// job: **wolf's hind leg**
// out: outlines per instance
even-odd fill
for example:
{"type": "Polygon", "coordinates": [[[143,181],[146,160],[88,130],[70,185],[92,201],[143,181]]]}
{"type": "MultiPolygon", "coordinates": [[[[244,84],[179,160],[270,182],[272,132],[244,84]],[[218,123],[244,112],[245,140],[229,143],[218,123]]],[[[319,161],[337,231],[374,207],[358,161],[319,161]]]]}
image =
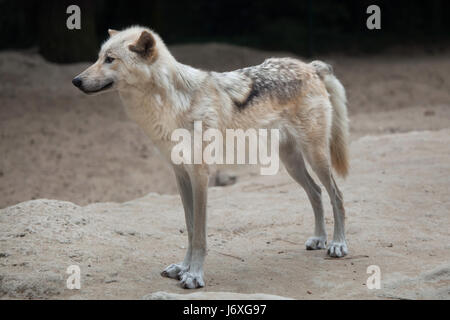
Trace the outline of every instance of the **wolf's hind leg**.
{"type": "Polygon", "coordinates": [[[294,180],[304,188],[311,203],[315,217],[315,228],[314,235],[307,240],[305,244],[307,250],[326,249],[327,236],[325,228],[324,215],[320,188],[314,181],[308,172],[300,148],[295,142],[291,141],[281,148],[281,158],[287,171],[294,180]]]}
{"type": "Polygon", "coordinates": [[[334,220],[334,230],[333,239],[328,247],[328,254],[333,257],[342,257],[348,254],[348,250],[345,237],[345,212],[343,204],[343,197],[334,180],[331,169],[328,144],[324,141],[320,142],[316,140],[316,143],[307,145],[304,149],[306,157],[312,168],[328,192],[333,210],[334,220]]]}

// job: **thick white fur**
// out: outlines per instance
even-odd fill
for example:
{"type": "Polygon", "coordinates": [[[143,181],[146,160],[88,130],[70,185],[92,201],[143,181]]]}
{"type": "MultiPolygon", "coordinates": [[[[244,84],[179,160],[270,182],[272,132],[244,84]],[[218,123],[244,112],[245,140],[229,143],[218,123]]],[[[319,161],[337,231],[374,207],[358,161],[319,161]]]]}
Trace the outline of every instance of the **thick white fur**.
{"type": "MultiPolygon", "coordinates": [[[[346,175],[348,168],[348,154],[347,150],[348,126],[345,91],[326,63],[318,61],[307,64],[295,59],[268,59],[261,65],[224,73],[207,72],[179,63],[171,54],[159,36],[148,28],[132,27],[120,32],[110,32],[111,36],[103,45],[96,63],[77,77],[83,81],[81,89],[86,92],[96,92],[106,84],[113,83],[109,90],[117,90],[129,116],[143,128],[166,159],[170,162],[170,154],[174,143],[170,138],[173,131],[179,127],[194,131],[193,121],[202,121],[204,127],[222,130],[237,128],[245,130],[249,128],[280,129],[280,156],[288,172],[307,192],[315,214],[315,234],[305,243],[308,249],[325,249],[327,239],[320,188],[308,174],[305,163],[309,162],[330,196],[335,222],[333,241],[328,248],[328,253],[337,258],[347,254],[344,227],[344,214],[343,199],[331,173],[331,162],[339,174],[346,175]],[[154,39],[151,55],[143,55],[130,50],[130,45],[137,45],[144,33],[149,33],[154,39]],[[113,63],[104,63],[106,56],[115,58],[113,63]]],[[[186,255],[182,262],[170,265],[162,272],[164,276],[180,279],[181,285],[186,288],[204,287],[203,264],[206,253],[206,211],[208,176],[208,165],[173,165],[185,213],[189,243],[186,255]]]]}

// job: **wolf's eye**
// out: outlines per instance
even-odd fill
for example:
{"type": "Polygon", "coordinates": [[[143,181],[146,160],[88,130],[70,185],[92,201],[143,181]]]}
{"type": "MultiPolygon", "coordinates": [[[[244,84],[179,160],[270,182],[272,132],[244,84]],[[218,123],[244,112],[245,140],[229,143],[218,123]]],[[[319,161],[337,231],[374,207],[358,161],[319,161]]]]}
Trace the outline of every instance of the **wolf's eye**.
{"type": "Polygon", "coordinates": [[[111,57],[107,56],[106,55],[104,62],[108,64],[112,63],[115,59],[111,57]]]}

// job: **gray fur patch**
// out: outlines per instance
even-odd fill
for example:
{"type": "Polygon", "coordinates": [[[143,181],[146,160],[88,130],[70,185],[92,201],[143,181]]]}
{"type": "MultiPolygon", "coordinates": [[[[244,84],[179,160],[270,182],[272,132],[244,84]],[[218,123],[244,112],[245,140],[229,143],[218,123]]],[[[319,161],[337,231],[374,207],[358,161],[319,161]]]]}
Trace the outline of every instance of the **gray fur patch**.
{"type": "Polygon", "coordinates": [[[245,100],[241,101],[234,101],[237,108],[241,110],[252,104],[260,98],[267,98],[276,99],[280,104],[291,99],[296,96],[301,88],[302,81],[299,76],[299,61],[288,58],[273,58],[265,61],[262,64],[237,70],[235,72],[242,74],[251,80],[251,88],[245,100]]]}

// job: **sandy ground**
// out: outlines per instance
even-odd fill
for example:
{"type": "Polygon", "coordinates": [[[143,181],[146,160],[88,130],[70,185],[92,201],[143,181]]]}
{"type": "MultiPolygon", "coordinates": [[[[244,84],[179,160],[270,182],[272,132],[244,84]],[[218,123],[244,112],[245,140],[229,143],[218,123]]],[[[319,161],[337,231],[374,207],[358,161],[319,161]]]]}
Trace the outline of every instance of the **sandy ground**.
{"type": "MultiPolygon", "coordinates": [[[[209,215],[209,251],[205,272],[207,287],[199,292],[228,292],[273,294],[296,299],[331,298],[450,299],[449,193],[450,155],[450,56],[446,54],[437,56],[322,57],[334,65],[336,73],[347,88],[350,103],[352,168],[350,178],[339,182],[345,196],[350,256],[339,260],[327,258],[325,251],[305,251],[303,244],[313,229],[313,215],[304,192],[283,172],[274,177],[260,177],[250,170],[240,170],[236,186],[210,188],[209,215]],[[366,286],[368,265],[380,266],[382,274],[382,290],[368,290],[366,286]]],[[[62,65],[49,64],[32,52],[1,52],[0,57],[0,209],[0,237],[0,298],[150,298],[152,293],[161,291],[183,294],[176,281],[160,277],[159,272],[167,265],[182,259],[186,244],[186,235],[181,205],[170,169],[159,159],[150,142],[136,125],[127,119],[115,94],[87,98],[71,86],[70,79],[88,64],[62,65]],[[75,264],[82,268],[82,290],[66,290],[66,267],[75,264]]],[[[210,44],[177,46],[171,49],[179,60],[202,68],[222,71],[262,62],[267,56],[288,56],[225,45],[210,44]]],[[[332,230],[332,216],[325,196],[329,235],[332,230]]]]}
{"type": "MultiPolygon", "coordinates": [[[[326,251],[307,251],[302,244],[313,231],[313,215],[304,192],[283,172],[274,177],[259,177],[225,188],[215,187],[210,189],[208,238],[209,246],[205,275],[207,287],[200,291],[274,294],[297,299],[342,299],[383,298],[406,299],[450,298],[449,222],[450,129],[433,132],[421,132],[363,137],[352,143],[352,175],[344,182],[339,182],[346,198],[349,256],[338,260],[327,257],[326,251]],[[372,264],[381,268],[381,290],[366,289],[367,268],[372,264]]],[[[111,298],[139,299],[153,292],[192,293],[178,287],[177,281],[161,277],[159,273],[167,265],[182,259],[186,244],[186,234],[179,196],[150,194],[142,198],[124,203],[99,203],[81,207],[72,203],[53,200],[36,200],[23,203],[0,211],[0,292],[7,298],[56,298],[60,299],[111,298]],[[66,290],[66,267],[79,264],[81,271],[81,290],[66,290]]],[[[330,235],[332,230],[331,212],[326,196],[326,224],[330,235]]]]}

